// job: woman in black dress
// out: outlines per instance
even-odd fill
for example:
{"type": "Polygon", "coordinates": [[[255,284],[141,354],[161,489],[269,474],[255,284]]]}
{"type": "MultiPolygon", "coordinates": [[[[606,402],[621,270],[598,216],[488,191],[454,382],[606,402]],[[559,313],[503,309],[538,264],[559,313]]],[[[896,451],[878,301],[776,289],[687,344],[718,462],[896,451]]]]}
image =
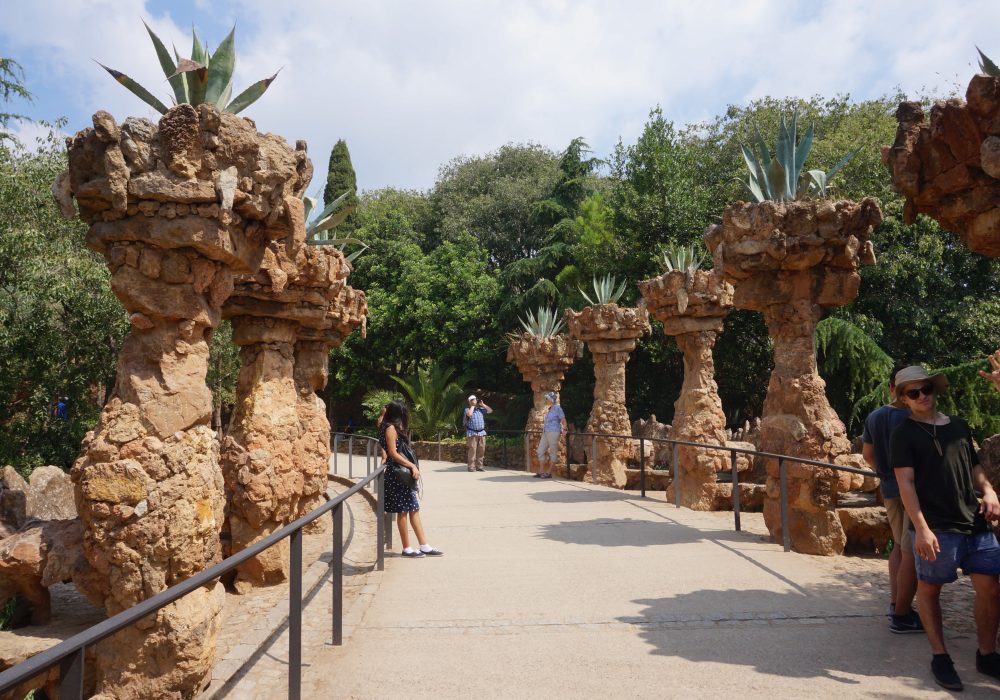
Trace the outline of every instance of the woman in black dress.
{"type": "Polygon", "coordinates": [[[407,557],[439,556],[444,553],[428,545],[423,529],[419,511],[420,507],[416,491],[405,485],[393,474],[392,465],[396,464],[410,469],[416,482],[420,477],[418,466],[408,460],[400,453],[401,445],[409,442],[408,431],[408,409],[401,401],[393,401],[386,405],[379,429],[379,441],[381,448],[385,450],[389,467],[385,472],[384,487],[386,512],[397,513],[397,524],[403,549],[402,556],[407,557]],[[407,520],[412,528],[419,544],[419,548],[411,548],[407,520]]]}

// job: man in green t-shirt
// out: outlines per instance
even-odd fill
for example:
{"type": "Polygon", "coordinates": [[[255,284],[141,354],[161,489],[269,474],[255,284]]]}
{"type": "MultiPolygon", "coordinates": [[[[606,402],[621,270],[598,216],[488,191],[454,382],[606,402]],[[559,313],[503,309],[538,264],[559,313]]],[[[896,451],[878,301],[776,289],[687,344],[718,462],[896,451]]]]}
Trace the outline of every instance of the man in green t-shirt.
{"type": "Polygon", "coordinates": [[[961,690],[963,686],[944,644],[940,599],[942,585],[956,580],[959,566],[971,578],[976,597],[975,613],[978,635],[976,667],[983,674],[1000,679],[1000,656],[995,652],[1000,610],[1000,547],[989,522],[1000,518],[1000,502],[979,464],[968,426],[960,417],[941,414],[936,408],[935,397],[949,386],[943,374],[929,375],[923,367],[911,365],[896,374],[896,394],[910,411],[910,416],[893,431],[890,440],[890,456],[900,491],[913,531],[915,563],[918,581],[917,598],[921,617],[933,655],[931,669],[937,684],[951,690],[961,690]]]}

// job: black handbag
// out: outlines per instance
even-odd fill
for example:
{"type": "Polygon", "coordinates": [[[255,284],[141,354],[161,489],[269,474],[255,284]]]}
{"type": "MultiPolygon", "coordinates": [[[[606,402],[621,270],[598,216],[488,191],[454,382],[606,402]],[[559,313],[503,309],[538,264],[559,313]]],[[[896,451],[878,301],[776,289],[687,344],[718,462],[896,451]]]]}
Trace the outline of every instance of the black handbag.
{"type": "MultiPolygon", "coordinates": [[[[414,478],[413,473],[409,468],[395,463],[390,460],[390,468],[395,476],[406,488],[415,489],[418,481],[414,478]]],[[[412,449],[409,443],[400,441],[400,446],[398,452],[406,459],[415,465],[419,468],[419,461],[412,449]]]]}

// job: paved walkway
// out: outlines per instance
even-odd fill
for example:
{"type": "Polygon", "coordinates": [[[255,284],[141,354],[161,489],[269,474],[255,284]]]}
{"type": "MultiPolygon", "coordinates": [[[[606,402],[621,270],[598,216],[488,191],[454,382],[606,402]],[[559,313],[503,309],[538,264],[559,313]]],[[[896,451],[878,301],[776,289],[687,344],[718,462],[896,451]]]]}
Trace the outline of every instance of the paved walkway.
{"type": "MultiPolygon", "coordinates": [[[[460,465],[426,462],[423,513],[431,543],[447,552],[443,558],[400,559],[398,537],[383,574],[371,576],[365,610],[352,613],[357,626],[343,648],[316,643],[305,652],[304,697],[576,697],[593,694],[599,697],[948,697],[931,684],[928,645],[923,635],[893,636],[887,630],[884,593],[850,573],[854,566],[843,559],[791,554],[753,534],[732,532],[732,514],[698,513],[601,487],[558,480],[537,480],[517,471],[495,470],[471,474],[460,465]]],[[[966,684],[966,697],[998,697],[1000,686],[974,672],[974,640],[967,632],[950,634],[951,651],[966,684]]]]}

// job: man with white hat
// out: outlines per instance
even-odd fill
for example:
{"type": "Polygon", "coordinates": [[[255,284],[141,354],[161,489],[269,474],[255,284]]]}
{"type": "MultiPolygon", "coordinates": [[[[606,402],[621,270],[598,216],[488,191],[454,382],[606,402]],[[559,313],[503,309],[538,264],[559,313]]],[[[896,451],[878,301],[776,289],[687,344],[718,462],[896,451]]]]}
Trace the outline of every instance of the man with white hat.
{"type": "Polygon", "coordinates": [[[896,373],[896,394],[910,411],[910,416],[892,434],[890,444],[891,460],[913,532],[915,560],[918,583],[917,596],[921,617],[933,655],[931,669],[937,684],[951,690],[963,690],[962,682],[946,649],[942,629],[940,595],[943,584],[956,581],[959,566],[970,577],[975,593],[975,613],[978,647],[975,660],[976,669],[985,675],[1000,679],[1000,656],[996,652],[997,631],[1000,624],[1000,546],[989,522],[1000,519],[1000,501],[980,466],[967,422],[957,416],[949,416],[937,411],[935,399],[950,384],[943,374],[930,375],[922,366],[910,366],[896,373]]]}
{"type": "Polygon", "coordinates": [[[468,398],[469,407],[464,411],[463,422],[467,432],[467,465],[468,471],[484,471],[483,461],[484,463],[486,434],[484,414],[492,413],[493,409],[477,399],[476,395],[472,394],[468,398]]]}

